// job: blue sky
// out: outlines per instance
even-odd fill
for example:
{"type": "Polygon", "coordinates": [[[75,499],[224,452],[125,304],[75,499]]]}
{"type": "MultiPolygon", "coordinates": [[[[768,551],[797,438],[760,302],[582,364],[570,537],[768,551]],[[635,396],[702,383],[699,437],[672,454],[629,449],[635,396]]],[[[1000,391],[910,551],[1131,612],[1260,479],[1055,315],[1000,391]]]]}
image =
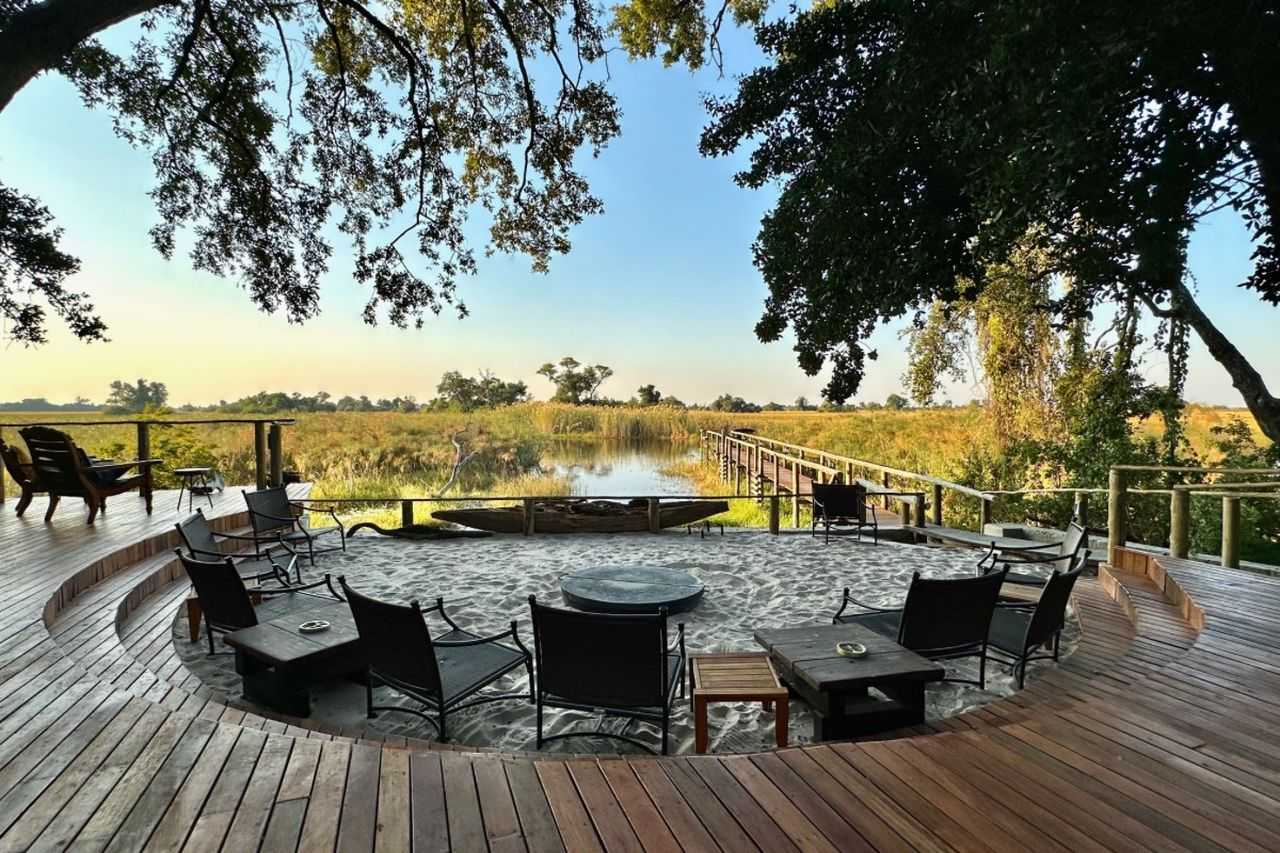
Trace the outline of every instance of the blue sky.
{"type": "MultiPolygon", "coordinates": [[[[745,33],[729,33],[725,40],[727,76],[612,58],[612,86],[623,110],[622,133],[598,159],[582,165],[607,210],[574,230],[572,254],[553,259],[550,274],[532,274],[524,257],[496,256],[481,261],[479,274],[459,285],[472,316],[460,321],[447,312],[418,331],[366,326],[359,320],[366,293],[350,280],[350,259],[339,244],[322,296],[323,316],[301,327],[258,312],[235,283],[193,271],[182,253],[167,263],[150,248],[146,232],[156,219],[146,194],[152,183],[149,156],[114,137],[107,114],[85,110],[70,86],[54,75],[30,83],[0,116],[0,180],[43,199],[66,230],[66,247],[83,260],[72,286],[90,293],[110,327],[111,343],[85,345],[55,327],[50,344],[33,351],[9,344],[0,350],[0,401],[28,396],[102,398],[111,379],[145,377],[167,382],[175,402],[209,402],[267,390],[431,397],[442,371],[489,369],[506,378],[524,379],[538,397],[548,396],[549,384],[534,373],[539,365],[566,355],[615,367],[605,393],[625,399],[643,382],[688,401],[705,401],[725,391],[761,402],[819,398],[824,377],[807,377],[796,367],[789,341],[763,346],[752,334],[766,290],[750,259],[750,244],[774,194],[739,190],[730,179],[742,159],[708,160],[697,155],[697,138],[705,121],[702,94],[731,92],[733,74],[750,68],[760,56],[745,33]]],[[[1236,286],[1250,271],[1248,236],[1234,215],[1222,212],[1203,224],[1192,239],[1191,262],[1205,307],[1277,389],[1280,385],[1280,351],[1273,330],[1276,312],[1236,286]]],[[[902,387],[901,321],[880,331],[874,341],[882,357],[872,364],[858,400],[880,400],[902,387]]],[[[1224,373],[1196,341],[1187,393],[1193,401],[1240,405],[1224,373]]],[[[948,390],[957,403],[976,395],[964,386],[948,390]]]]}

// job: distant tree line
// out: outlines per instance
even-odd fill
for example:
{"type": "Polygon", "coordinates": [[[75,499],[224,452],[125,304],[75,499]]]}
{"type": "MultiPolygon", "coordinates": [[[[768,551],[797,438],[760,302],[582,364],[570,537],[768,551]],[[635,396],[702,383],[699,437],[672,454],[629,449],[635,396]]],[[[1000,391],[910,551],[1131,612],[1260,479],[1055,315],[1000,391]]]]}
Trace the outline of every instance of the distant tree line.
{"type": "MultiPolygon", "coordinates": [[[[411,395],[372,399],[366,395],[334,397],[324,390],[311,394],[261,391],[232,401],[222,400],[207,406],[183,404],[175,410],[188,413],[263,414],[343,412],[402,412],[488,409],[528,402],[533,399],[525,382],[503,380],[486,369],[471,377],[453,369],[444,373],[436,387],[436,396],[424,404],[411,395]]],[[[584,365],[569,355],[554,363],[547,362],[537,372],[555,386],[550,401],[575,405],[667,407],[726,412],[795,411],[837,411],[882,408],[878,403],[839,405],[827,402],[815,407],[802,395],[790,406],[774,402],[760,405],[731,394],[722,394],[706,405],[688,404],[662,392],[652,383],[640,386],[632,397],[624,401],[603,395],[600,388],[615,372],[605,364],[584,365]]],[[[102,411],[109,414],[131,414],[165,409],[170,395],[164,383],[140,378],[136,382],[112,381],[105,403],[100,406],[81,396],[69,404],[54,404],[43,398],[30,398],[17,402],[0,403],[0,411],[102,411]]],[[[883,408],[900,409],[909,406],[905,397],[891,393],[883,408]]]]}

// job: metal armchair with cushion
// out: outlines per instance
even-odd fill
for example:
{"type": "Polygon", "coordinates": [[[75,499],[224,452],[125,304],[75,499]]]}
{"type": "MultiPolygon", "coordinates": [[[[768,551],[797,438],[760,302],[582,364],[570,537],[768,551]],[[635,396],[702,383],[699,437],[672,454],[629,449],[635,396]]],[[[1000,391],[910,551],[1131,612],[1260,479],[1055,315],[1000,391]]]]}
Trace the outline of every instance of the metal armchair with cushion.
{"type": "Polygon", "coordinates": [[[845,485],[841,483],[821,484],[815,482],[812,486],[812,497],[811,534],[815,534],[818,524],[824,528],[824,543],[828,542],[833,528],[849,528],[861,539],[863,530],[870,527],[874,543],[878,544],[878,525],[874,510],[867,504],[867,489],[859,483],[845,485]]]}
{"type": "Polygon", "coordinates": [[[992,657],[1010,665],[1017,677],[1019,689],[1024,686],[1028,662],[1039,660],[1058,660],[1061,632],[1065,625],[1067,607],[1075,584],[1087,566],[1087,552],[1080,552],[1070,571],[1064,572],[1054,569],[1046,582],[1038,601],[1026,604],[1003,605],[996,607],[988,637],[992,657]],[[1046,647],[1050,649],[1049,653],[1040,652],[1046,647]]]}
{"type": "Polygon", "coordinates": [[[256,542],[253,537],[217,531],[213,530],[201,510],[197,509],[195,513],[175,525],[178,532],[189,554],[199,560],[216,561],[229,557],[234,561],[238,571],[244,580],[275,580],[285,585],[292,584],[291,573],[296,579],[296,583],[301,585],[302,581],[297,556],[281,547],[274,554],[269,548],[262,556],[245,554],[227,554],[222,548],[223,542],[244,543],[243,548],[256,542]]]}
{"type": "Polygon", "coordinates": [[[975,684],[985,689],[985,673],[991,624],[1005,575],[1004,569],[975,578],[943,579],[924,579],[915,571],[904,605],[900,608],[880,608],[860,602],[845,587],[841,606],[833,618],[834,624],[859,624],[894,640],[902,646],[932,660],[949,660],[970,657],[979,657],[979,677],[975,680],[950,678],[946,680],[975,684]],[[846,614],[845,610],[852,604],[865,612],[846,614]]]}
{"type": "Polygon", "coordinates": [[[49,504],[44,520],[50,521],[61,497],[80,497],[89,505],[88,523],[92,524],[99,512],[105,511],[107,497],[137,489],[145,500],[147,513],[152,512],[152,466],[159,463],[158,459],[134,460],[122,463],[95,459],[87,455],[66,433],[44,426],[33,426],[19,430],[29,449],[36,479],[49,496],[49,504]],[[137,467],[139,474],[126,476],[127,471],[137,467]]]}
{"type": "Polygon", "coordinates": [[[678,624],[675,642],[669,642],[665,607],[654,614],[603,614],[553,608],[538,604],[534,596],[530,596],[537,674],[536,694],[538,747],[551,740],[584,735],[596,735],[618,739],[652,752],[649,746],[628,734],[591,730],[571,731],[549,736],[543,734],[543,709],[549,707],[604,713],[605,717],[624,717],[630,722],[645,721],[661,727],[661,753],[668,753],[670,717],[676,693],[683,697],[686,660],[683,623],[678,624]]]}
{"type": "Polygon", "coordinates": [[[1082,550],[1087,558],[1087,530],[1077,522],[1071,522],[1061,542],[1050,542],[1022,547],[999,546],[993,543],[977,564],[979,574],[991,573],[1001,566],[1007,571],[1006,582],[1031,586],[1043,586],[1052,570],[1067,572],[1071,570],[1082,550]],[[1014,567],[1025,567],[1041,571],[1013,571],[1014,567]]]}
{"type": "Polygon", "coordinates": [[[368,666],[366,684],[367,714],[372,719],[379,710],[411,713],[432,723],[441,741],[447,740],[447,718],[450,713],[484,703],[509,699],[532,700],[533,681],[532,656],[519,639],[514,619],[507,631],[484,637],[462,629],[447,615],[442,597],[424,611],[415,599],[406,606],[372,599],[348,587],[344,576],[337,578],[351,610],[368,666]],[[481,690],[524,665],[530,680],[530,692],[481,694],[481,690]],[[373,690],[379,686],[386,686],[424,705],[424,711],[400,706],[374,706],[373,690]],[[450,629],[432,637],[425,616],[436,612],[450,629]]]}
{"type": "Polygon", "coordinates": [[[295,548],[305,548],[309,560],[314,566],[316,554],[345,549],[345,529],[332,507],[312,507],[303,502],[290,500],[284,486],[243,493],[248,507],[256,554],[262,556],[264,546],[282,544],[295,554],[295,548]],[[335,522],[335,527],[313,529],[304,523],[302,514],[307,512],[320,512],[329,514],[335,522]],[[317,540],[337,532],[339,544],[317,548],[317,540]]]}
{"type": "MultiPolygon", "coordinates": [[[[176,554],[194,587],[206,630],[210,655],[215,655],[214,633],[226,633],[257,625],[258,621],[250,593],[233,559],[227,556],[214,560],[196,559],[175,548],[176,554]]],[[[328,592],[324,597],[342,601],[341,596],[333,589],[330,576],[326,574],[323,580],[307,585],[254,589],[254,594],[259,597],[298,593],[313,594],[305,591],[324,586],[328,592]]]]}

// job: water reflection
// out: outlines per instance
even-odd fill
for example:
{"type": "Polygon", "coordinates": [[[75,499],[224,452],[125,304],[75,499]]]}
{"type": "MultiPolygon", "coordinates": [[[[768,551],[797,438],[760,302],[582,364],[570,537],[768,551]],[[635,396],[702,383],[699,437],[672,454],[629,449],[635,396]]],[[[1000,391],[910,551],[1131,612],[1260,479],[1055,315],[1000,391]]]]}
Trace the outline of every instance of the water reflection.
{"type": "Polygon", "coordinates": [[[661,473],[664,468],[696,457],[696,447],[684,443],[662,442],[576,442],[559,442],[543,453],[539,466],[546,472],[569,478],[573,482],[573,493],[583,495],[667,495],[690,494],[693,487],[686,479],[661,473]]]}

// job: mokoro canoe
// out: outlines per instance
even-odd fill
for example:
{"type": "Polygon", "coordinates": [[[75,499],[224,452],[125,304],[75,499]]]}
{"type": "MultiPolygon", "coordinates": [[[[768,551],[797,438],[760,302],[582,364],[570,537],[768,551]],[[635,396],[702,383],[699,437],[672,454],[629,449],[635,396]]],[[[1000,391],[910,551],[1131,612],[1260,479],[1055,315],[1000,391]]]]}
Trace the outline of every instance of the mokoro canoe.
{"type": "MultiPolygon", "coordinates": [[[[535,503],[534,530],[539,533],[591,533],[640,532],[648,530],[647,504],[641,500],[629,504],[608,501],[570,500],[535,503]]],[[[436,519],[478,529],[506,533],[518,533],[523,531],[523,506],[489,508],[477,507],[435,511],[431,516],[436,519]]],[[[663,501],[659,505],[659,525],[663,528],[690,524],[729,510],[727,501],[663,501]]]]}

